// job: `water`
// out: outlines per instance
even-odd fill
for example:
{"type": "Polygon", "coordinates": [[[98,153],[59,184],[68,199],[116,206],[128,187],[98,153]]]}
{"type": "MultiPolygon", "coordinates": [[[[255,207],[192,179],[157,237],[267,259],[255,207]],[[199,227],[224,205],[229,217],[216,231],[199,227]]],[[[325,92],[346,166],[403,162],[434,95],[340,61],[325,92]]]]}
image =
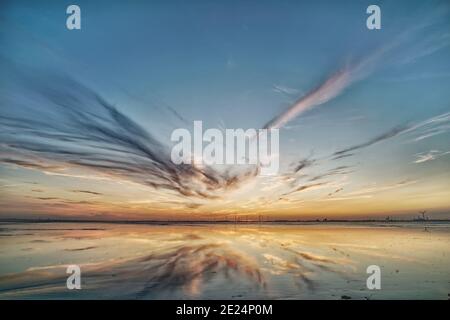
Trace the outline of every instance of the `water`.
{"type": "Polygon", "coordinates": [[[242,299],[341,299],[346,296],[355,299],[447,299],[450,291],[450,223],[424,224],[411,223],[371,224],[263,224],[259,225],[241,224],[148,225],[93,223],[2,223],[0,227],[0,299],[242,299]],[[73,263],[81,267],[82,290],[68,290],[66,268],[73,263]],[[381,290],[368,290],[366,284],[368,265],[378,265],[381,269],[381,290]]]}

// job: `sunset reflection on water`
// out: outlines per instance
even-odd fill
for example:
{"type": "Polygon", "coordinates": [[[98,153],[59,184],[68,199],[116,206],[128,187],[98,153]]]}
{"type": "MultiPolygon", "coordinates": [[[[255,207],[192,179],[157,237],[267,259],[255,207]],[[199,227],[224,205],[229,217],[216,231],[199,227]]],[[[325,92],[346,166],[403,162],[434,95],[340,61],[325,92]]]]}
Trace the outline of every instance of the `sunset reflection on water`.
{"type": "Polygon", "coordinates": [[[1,224],[0,298],[77,299],[104,299],[109,298],[142,299],[340,299],[345,296],[355,299],[418,299],[425,298],[446,299],[450,290],[450,226],[446,224],[423,225],[398,223],[385,225],[365,224],[264,224],[258,225],[244,224],[146,225],[94,223],[59,223],[21,224],[1,224]],[[80,265],[82,273],[82,290],[68,290],[66,286],[66,266],[73,264],[80,265]],[[382,271],[382,290],[367,290],[366,285],[366,268],[370,265],[379,265],[382,271]]]}

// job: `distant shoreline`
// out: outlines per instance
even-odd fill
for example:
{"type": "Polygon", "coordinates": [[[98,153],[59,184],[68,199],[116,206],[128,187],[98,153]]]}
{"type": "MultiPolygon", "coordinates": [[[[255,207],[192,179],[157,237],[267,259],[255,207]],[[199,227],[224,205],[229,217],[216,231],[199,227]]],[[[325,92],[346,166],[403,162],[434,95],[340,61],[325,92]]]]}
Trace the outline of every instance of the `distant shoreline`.
{"type": "Polygon", "coordinates": [[[117,224],[152,225],[165,225],[198,224],[264,224],[268,225],[273,224],[322,224],[345,223],[381,223],[386,224],[409,223],[414,223],[420,225],[428,223],[450,223],[450,219],[429,219],[425,220],[411,219],[382,220],[378,219],[363,219],[353,220],[343,219],[321,220],[272,220],[268,221],[246,220],[235,221],[233,220],[110,220],[62,219],[0,219],[0,223],[98,223],[117,224]]]}

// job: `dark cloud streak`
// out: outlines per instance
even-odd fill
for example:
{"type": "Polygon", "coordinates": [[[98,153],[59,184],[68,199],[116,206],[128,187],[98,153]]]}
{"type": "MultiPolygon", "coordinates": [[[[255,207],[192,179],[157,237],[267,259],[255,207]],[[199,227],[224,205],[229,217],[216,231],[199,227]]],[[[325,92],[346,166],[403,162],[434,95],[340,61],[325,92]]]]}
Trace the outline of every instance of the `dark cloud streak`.
{"type": "Polygon", "coordinates": [[[0,130],[2,157],[1,162],[44,171],[59,171],[74,167],[88,169],[107,176],[129,181],[159,189],[171,190],[181,196],[213,199],[218,197],[219,192],[236,187],[243,180],[257,175],[257,169],[243,173],[230,174],[230,172],[220,173],[209,168],[200,168],[190,165],[176,165],[171,161],[168,147],[163,144],[137,123],[110,104],[94,91],[69,77],[39,73],[35,76],[24,76],[21,80],[21,100],[13,96],[1,97],[1,101],[10,103],[0,113],[0,130]]]}

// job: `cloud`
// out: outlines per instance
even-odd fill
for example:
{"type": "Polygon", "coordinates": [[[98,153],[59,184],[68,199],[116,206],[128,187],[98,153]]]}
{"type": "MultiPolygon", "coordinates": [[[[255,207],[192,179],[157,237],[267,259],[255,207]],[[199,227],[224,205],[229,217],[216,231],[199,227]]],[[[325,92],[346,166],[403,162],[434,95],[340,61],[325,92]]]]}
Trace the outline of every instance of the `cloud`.
{"type": "Polygon", "coordinates": [[[96,246],[89,246],[87,247],[78,248],[70,249],[65,249],[65,251],[74,252],[80,251],[84,251],[94,249],[98,247],[96,246]]]}
{"type": "Polygon", "coordinates": [[[317,183],[307,184],[298,186],[296,187],[292,190],[286,193],[282,194],[282,197],[279,200],[281,199],[285,199],[283,196],[291,195],[292,194],[302,192],[309,190],[312,190],[319,189],[328,185],[329,185],[329,182],[319,182],[317,183]]]}
{"type": "Polygon", "coordinates": [[[432,36],[418,44],[414,50],[410,50],[410,54],[406,56],[399,62],[405,64],[413,63],[422,58],[429,56],[450,45],[450,33],[443,34],[437,34],[432,36]]]}
{"type": "Polygon", "coordinates": [[[21,100],[14,96],[8,96],[1,98],[11,103],[0,111],[0,132],[2,156],[0,161],[42,171],[63,174],[71,168],[87,169],[100,175],[120,180],[128,181],[155,188],[169,190],[181,196],[213,199],[219,197],[221,192],[235,188],[242,182],[257,175],[258,167],[242,172],[233,173],[229,170],[225,172],[219,172],[208,167],[199,168],[192,165],[176,165],[171,161],[169,148],[138,124],[109,103],[91,89],[68,77],[48,74],[40,72],[32,76],[24,76],[21,80],[21,100]]]}
{"type": "Polygon", "coordinates": [[[338,72],[329,77],[326,81],[297,101],[285,111],[268,122],[264,127],[268,129],[283,127],[286,123],[305,111],[313,107],[327,102],[342,92],[351,82],[351,74],[349,70],[345,69],[338,72]]]}
{"type": "Polygon", "coordinates": [[[95,195],[103,195],[102,193],[86,190],[72,190],[72,192],[77,193],[83,193],[95,195]]]}
{"type": "Polygon", "coordinates": [[[368,195],[395,189],[407,186],[412,185],[418,182],[417,180],[411,180],[407,179],[395,183],[382,186],[377,186],[376,184],[369,186],[360,188],[356,191],[348,193],[342,196],[355,196],[368,195]]]}
{"type": "Polygon", "coordinates": [[[55,197],[36,197],[35,199],[48,201],[49,200],[59,200],[59,198],[55,197]]]}
{"type": "Polygon", "coordinates": [[[326,177],[334,176],[339,175],[343,175],[351,173],[352,171],[347,170],[353,167],[351,166],[340,166],[335,168],[334,168],[327,171],[325,173],[314,176],[308,180],[311,181],[315,181],[320,180],[326,177]]]}
{"type": "MultiPolygon", "coordinates": [[[[246,181],[251,180],[258,175],[260,169],[256,166],[244,172],[228,170],[220,172],[209,167],[197,167],[193,165],[174,165],[171,160],[168,147],[140,125],[107,101],[92,89],[69,77],[28,70],[28,77],[22,73],[20,96],[6,93],[2,100],[5,105],[0,112],[1,162],[13,164],[54,174],[71,175],[70,169],[85,169],[91,171],[93,175],[129,182],[173,192],[178,196],[190,198],[218,199],[226,191],[238,188],[246,181]]],[[[392,41],[360,59],[346,65],[328,76],[325,80],[283,112],[266,123],[263,128],[280,128],[299,115],[313,107],[329,102],[344,92],[354,83],[366,77],[379,66],[387,64],[387,54],[391,52],[408,38],[409,30],[392,41]]],[[[419,128],[424,128],[435,124],[429,123],[421,126],[400,126],[365,142],[336,151],[332,156],[334,160],[350,157],[356,151],[419,128]]],[[[448,128],[444,126],[427,132],[415,139],[422,139],[444,132],[448,128]]],[[[293,95],[297,90],[276,84],[273,91],[293,95]]],[[[168,109],[180,120],[185,121],[172,107],[168,109]]],[[[306,164],[298,163],[295,173],[300,172],[306,164]]],[[[309,185],[294,188],[298,191],[305,190],[309,185]]]]}
{"type": "Polygon", "coordinates": [[[332,160],[337,160],[350,157],[354,155],[354,153],[347,153],[345,154],[341,154],[333,157],[332,160]]]}
{"type": "Polygon", "coordinates": [[[293,173],[297,173],[305,169],[314,165],[316,160],[308,158],[306,158],[298,161],[298,162],[295,166],[293,173]]]}
{"type": "Polygon", "coordinates": [[[432,136],[446,132],[450,129],[449,123],[450,121],[450,113],[443,113],[445,114],[438,115],[417,123],[408,124],[406,125],[398,126],[380,135],[370,139],[367,141],[356,145],[338,150],[331,155],[332,160],[336,160],[349,157],[355,154],[354,152],[376,144],[380,142],[406,134],[411,134],[419,132],[419,137],[414,139],[415,142],[419,141],[432,136]]]}
{"type": "Polygon", "coordinates": [[[445,113],[429,119],[423,122],[418,124],[414,129],[418,129],[418,135],[411,141],[415,142],[419,141],[438,135],[448,132],[450,128],[450,111],[449,113],[445,113]]]}
{"type": "Polygon", "coordinates": [[[360,187],[357,191],[349,192],[341,195],[343,188],[339,188],[332,192],[328,194],[328,197],[319,199],[313,201],[323,202],[334,201],[342,201],[353,200],[368,199],[372,198],[374,194],[387,191],[396,189],[401,188],[412,185],[418,182],[417,180],[411,180],[407,179],[395,183],[384,185],[380,185],[374,184],[367,186],[360,187]],[[339,192],[341,196],[334,197],[334,195],[339,192]]]}
{"type": "Polygon", "coordinates": [[[397,127],[390,130],[365,142],[349,147],[342,149],[337,151],[332,154],[333,159],[338,159],[342,158],[347,157],[351,154],[348,153],[352,152],[368,147],[380,142],[397,136],[405,132],[410,129],[409,127],[405,126],[401,127],[397,127]]]}
{"type": "Polygon", "coordinates": [[[354,83],[365,78],[377,67],[378,63],[386,54],[399,45],[401,36],[397,40],[381,47],[371,53],[358,61],[349,64],[328,76],[325,80],[314,89],[299,99],[291,106],[283,112],[267,122],[264,128],[280,128],[293,119],[304,112],[312,108],[323,104],[333,99],[341,94],[354,83]]]}
{"type": "Polygon", "coordinates": [[[102,204],[101,202],[85,200],[68,200],[63,198],[55,197],[33,197],[25,196],[28,198],[45,201],[50,201],[53,203],[47,203],[46,206],[54,205],[55,206],[76,205],[97,205],[102,204]]]}
{"type": "MultiPolygon", "coordinates": [[[[434,53],[450,44],[450,33],[429,35],[429,32],[425,35],[419,33],[429,31],[426,29],[444,18],[435,15],[426,17],[415,23],[413,27],[407,29],[401,32],[384,45],[372,51],[371,53],[360,59],[348,64],[336,72],[330,73],[328,77],[314,89],[299,99],[292,105],[283,112],[267,122],[264,128],[280,128],[293,119],[304,112],[314,107],[324,104],[340,95],[353,84],[365,78],[380,66],[385,66],[391,63],[408,63],[427,56],[434,53]],[[414,52],[413,55],[406,56],[402,54],[400,59],[395,60],[394,55],[399,53],[398,48],[406,45],[416,47],[416,51],[409,48],[408,52],[414,52]],[[414,35],[418,35],[422,36],[422,41],[415,41],[414,35]]],[[[283,91],[281,86],[278,91],[283,91]]]]}
{"type": "Polygon", "coordinates": [[[63,168],[62,166],[50,165],[41,163],[37,161],[36,162],[32,162],[24,159],[17,159],[13,158],[1,157],[0,162],[8,164],[11,164],[30,169],[35,169],[43,171],[50,170],[62,170],[63,168]]]}
{"type": "Polygon", "coordinates": [[[298,94],[299,92],[299,90],[285,86],[281,85],[273,85],[272,89],[274,92],[290,96],[293,95],[298,94]]]}
{"type": "Polygon", "coordinates": [[[341,187],[332,192],[327,195],[330,196],[331,196],[343,190],[343,187],[341,187]]]}
{"type": "Polygon", "coordinates": [[[422,163],[429,161],[434,160],[439,157],[449,154],[450,154],[450,151],[444,152],[442,152],[438,150],[430,150],[430,151],[422,153],[419,153],[414,156],[416,156],[416,160],[413,162],[417,164],[422,163]]]}

